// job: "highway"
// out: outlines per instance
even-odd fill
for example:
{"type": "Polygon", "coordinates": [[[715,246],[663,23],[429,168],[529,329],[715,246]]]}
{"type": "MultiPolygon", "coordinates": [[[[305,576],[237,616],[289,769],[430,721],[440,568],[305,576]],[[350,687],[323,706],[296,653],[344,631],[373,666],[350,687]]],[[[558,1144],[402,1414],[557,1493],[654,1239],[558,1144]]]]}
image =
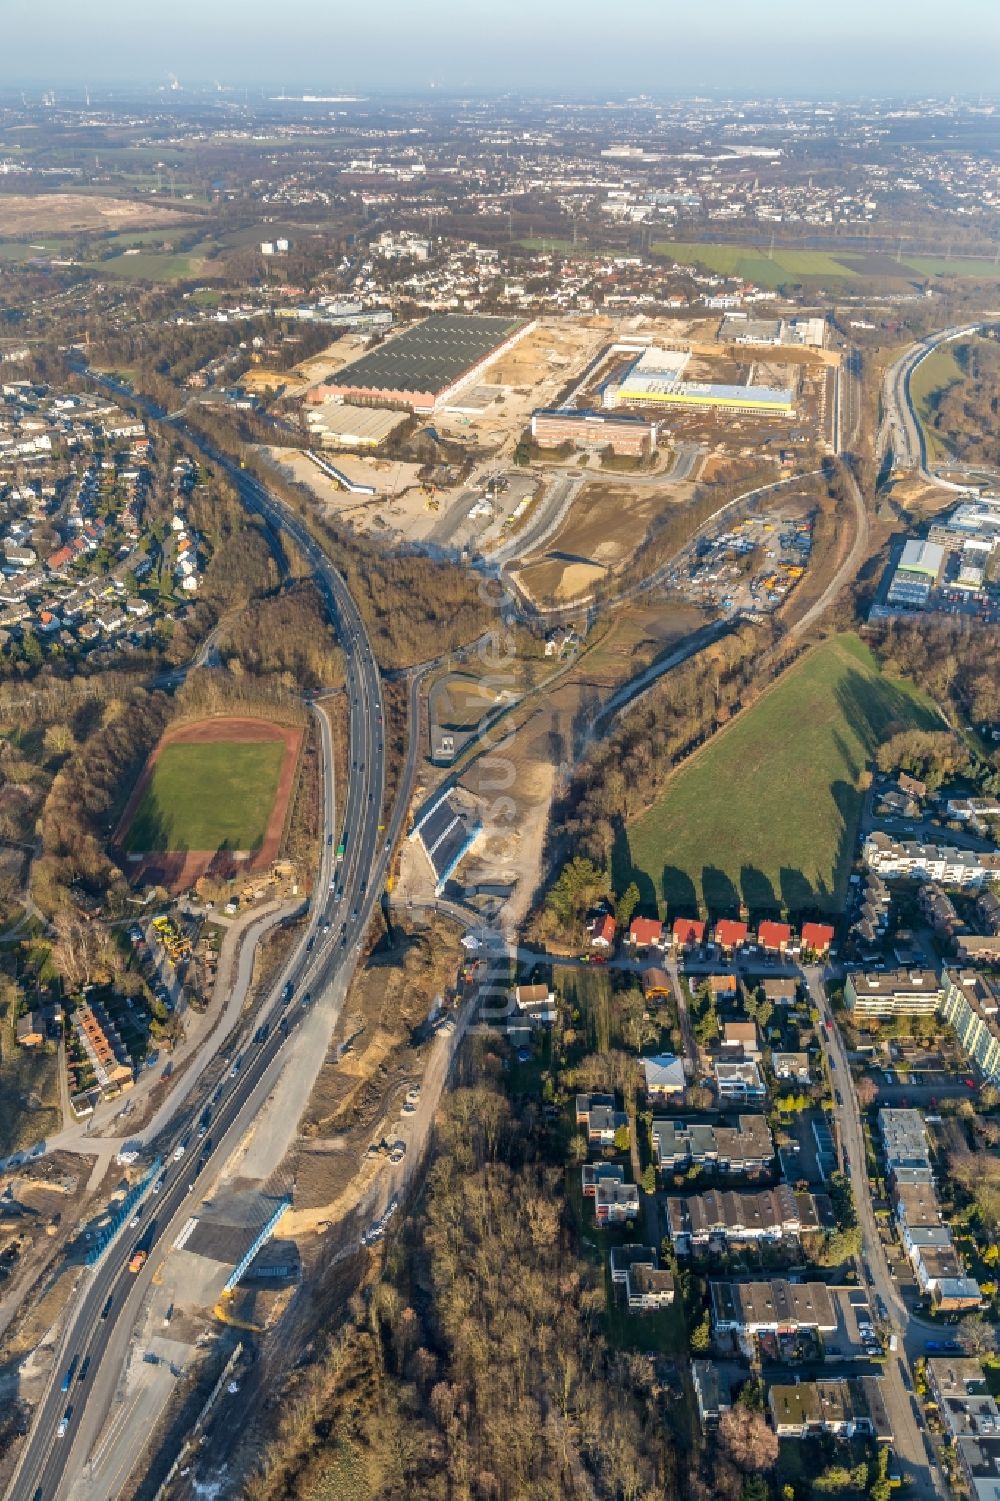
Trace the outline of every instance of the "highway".
{"type": "MultiPolygon", "coordinates": [[[[392,848],[401,831],[418,755],[419,735],[412,733],[399,796],[383,830],[382,825],[385,784],[384,715],[380,674],[361,617],[343,580],[299,518],[229,458],[212,450],[197,434],[189,434],[207,457],[227,471],[249,510],[292,538],[309,562],[345,654],[349,716],[349,773],[341,836],[345,851],[341,861],[335,854],[332,736],[325,715],[319,715],[325,776],[324,821],[320,867],[308,932],[272,991],[247,1028],[232,1067],[214,1087],[210,1135],[197,1139],[193,1124],[206,1103],[203,1096],[185,1112],[184,1122],[149,1147],[165,1160],[157,1191],[150,1191],[135,1220],[121,1231],[93,1268],[83,1270],[48,1387],[35,1412],[33,1424],[7,1495],[11,1501],[45,1501],[66,1494],[99,1436],[118,1387],[141,1304],[159,1263],[260,1111],[283,1068],[285,1045],[313,1004],[335,987],[341,999],[359,956],[365,931],[381,893],[392,848]],[[129,1273],[128,1264],[139,1244],[149,1255],[139,1273],[129,1273]],[[263,1041],[247,1041],[250,1026],[269,1028],[263,1041]],[[78,1362],[67,1393],[61,1387],[73,1359],[78,1362]]],[[[411,726],[416,724],[420,678],[412,678],[410,688],[411,726]]],[[[100,382],[135,402],[135,394],[103,378],[100,382]]],[[[149,406],[150,415],[162,421],[160,411],[149,406]]]]}
{"type": "Polygon", "coordinates": [[[883,380],[883,419],[878,439],[877,454],[879,460],[890,446],[893,454],[893,467],[899,469],[917,469],[928,482],[934,482],[934,478],[927,470],[927,453],[925,436],[913,404],[910,388],[911,377],[918,366],[936,347],[977,331],[979,324],[948,327],[909,346],[886,371],[883,380]]]}

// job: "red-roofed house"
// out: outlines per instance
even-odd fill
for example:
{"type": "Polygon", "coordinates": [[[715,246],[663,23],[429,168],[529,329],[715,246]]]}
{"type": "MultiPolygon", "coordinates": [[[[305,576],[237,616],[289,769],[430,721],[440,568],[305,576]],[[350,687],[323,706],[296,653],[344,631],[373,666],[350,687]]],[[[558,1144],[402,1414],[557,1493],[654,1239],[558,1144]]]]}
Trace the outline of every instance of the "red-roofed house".
{"type": "Polygon", "coordinates": [[[590,947],[609,951],[614,945],[616,927],[614,917],[610,914],[601,914],[590,921],[587,932],[590,936],[590,947]]]}
{"type": "Polygon", "coordinates": [[[801,942],[802,948],[818,955],[824,955],[828,953],[834,937],[834,926],[812,922],[803,924],[801,932],[801,942]]]}
{"type": "Polygon", "coordinates": [[[745,944],[748,937],[748,925],[744,922],[735,920],[721,919],[716,922],[714,928],[714,940],[724,951],[731,952],[745,944]]]}
{"type": "Polygon", "coordinates": [[[671,934],[674,947],[690,948],[701,945],[704,940],[706,925],[704,921],[685,918],[675,918],[671,934]]]}
{"type": "Polygon", "coordinates": [[[57,573],[63,571],[72,563],[74,556],[72,549],[68,546],[63,546],[52,553],[47,562],[47,566],[50,572],[57,573]]]}
{"type": "Polygon", "coordinates": [[[758,929],[758,941],[761,947],[768,951],[783,954],[791,942],[792,936],[791,926],[785,923],[764,920],[760,923],[758,929]]]}
{"type": "Polygon", "coordinates": [[[658,920],[642,917],[635,917],[628,930],[628,944],[637,949],[648,949],[652,947],[661,947],[663,938],[663,930],[662,925],[658,920]]]}

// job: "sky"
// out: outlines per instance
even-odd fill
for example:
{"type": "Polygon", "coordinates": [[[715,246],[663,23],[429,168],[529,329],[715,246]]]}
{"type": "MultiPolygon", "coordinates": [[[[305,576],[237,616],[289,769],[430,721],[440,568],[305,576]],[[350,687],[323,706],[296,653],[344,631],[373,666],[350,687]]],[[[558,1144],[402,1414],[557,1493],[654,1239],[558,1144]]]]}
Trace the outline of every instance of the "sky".
{"type": "Polygon", "coordinates": [[[686,94],[710,91],[807,95],[852,94],[1000,94],[1000,0],[628,0],[367,0],[132,0],[0,0],[0,83],[8,86],[127,83],[142,86],[176,75],[182,85],[208,82],[314,92],[522,89],[538,93],[611,97],[625,93],[686,94]]]}

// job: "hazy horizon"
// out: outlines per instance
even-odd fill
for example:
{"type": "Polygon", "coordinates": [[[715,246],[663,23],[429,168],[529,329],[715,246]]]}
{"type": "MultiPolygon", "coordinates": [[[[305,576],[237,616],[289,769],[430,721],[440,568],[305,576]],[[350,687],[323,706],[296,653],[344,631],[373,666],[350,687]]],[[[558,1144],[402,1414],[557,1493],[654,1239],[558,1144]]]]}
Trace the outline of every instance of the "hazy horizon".
{"type": "Polygon", "coordinates": [[[928,0],[842,0],[837,8],[801,6],[800,0],[760,0],[751,8],[740,0],[705,0],[696,10],[640,0],[617,16],[596,0],[512,0],[477,14],[459,0],[429,0],[420,8],[395,0],[345,15],[322,0],[293,0],[280,10],[262,0],[177,0],[161,10],[145,9],[139,25],[111,0],[53,0],[40,26],[37,0],[5,0],[0,84],[8,88],[48,85],[151,87],[173,75],[191,87],[217,82],[231,87],[314,92],[516,91],[586,95],[725,93],[806,97],[996,95],[1000,34],[1000,5],[991,0],[952,0],[943,26],[941,6],[928,0]]]}

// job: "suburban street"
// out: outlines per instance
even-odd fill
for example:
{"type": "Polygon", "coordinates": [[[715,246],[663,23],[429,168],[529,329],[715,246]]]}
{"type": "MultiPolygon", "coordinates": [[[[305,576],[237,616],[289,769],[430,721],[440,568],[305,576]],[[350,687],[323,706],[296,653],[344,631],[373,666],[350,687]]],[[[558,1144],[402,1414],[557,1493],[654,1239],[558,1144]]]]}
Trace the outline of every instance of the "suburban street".
{"type": "Polygon", "coordinates": [[[868,1179],[863,1129],[844,1044],[829,1007],[823,982],[823,972],[818,966],[808,966],[802,971],[813,1003],[820,1016],[819,1034],[833,1081],[841,1085],[835,1109],[841,1167],[851,1183],[863,1244],[863,1278],[871,1294],[882,1299],[889,1316],[889,1326],[900,1339],[900,1351],[889,1353],[885,1361],[883,1391],[893,1430],[895,1448],[901,1467],[915,1494],[928,1498],[945,1495],[939,1468],[929,1463],[924,1439],[925,1429],[918,1425],[908,1362],[922,1349],[924,1334],[915,1345],[915,1331],[910,1333],[911,1317],[890,1274],[874,1213],[872,1187],[868,1179]]]}

